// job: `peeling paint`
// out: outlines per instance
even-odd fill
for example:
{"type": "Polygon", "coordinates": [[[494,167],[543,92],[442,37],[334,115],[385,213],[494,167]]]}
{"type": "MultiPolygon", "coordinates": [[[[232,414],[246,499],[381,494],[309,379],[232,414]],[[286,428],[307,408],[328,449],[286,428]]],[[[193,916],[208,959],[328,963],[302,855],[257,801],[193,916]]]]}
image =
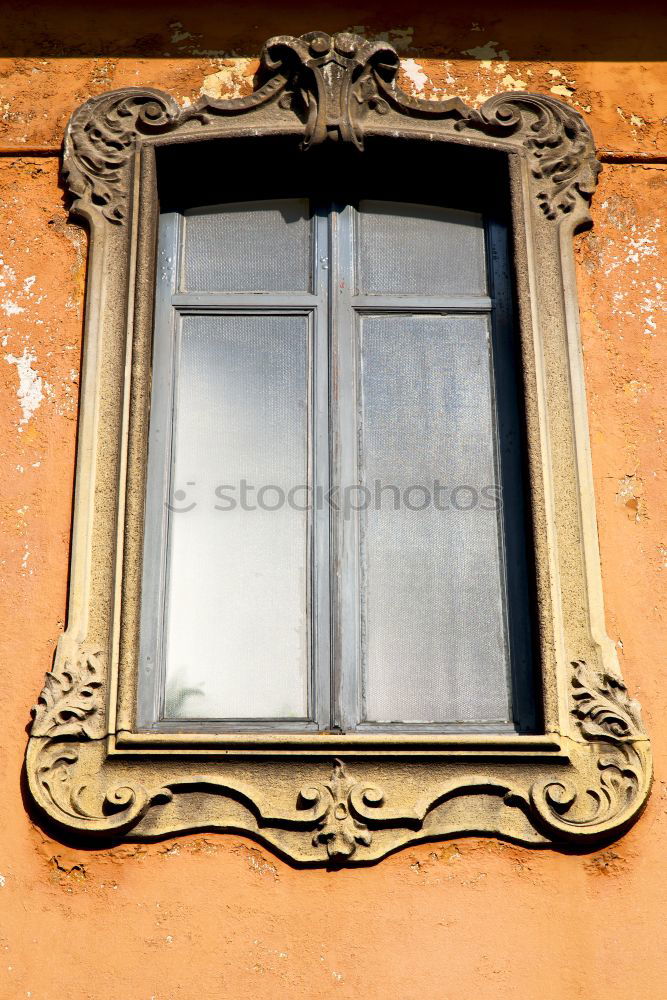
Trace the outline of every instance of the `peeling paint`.
{"type": "Polygon", "coordinates": [[[619,482],[616,497],[616,502],[625,506],[631,519],[636,522],[640,521],[643,514],[642,506],[643,494],[643,485],[641,479],[638,478],[635,473],[631,473],[624,476],[619,482]]]}
{"type": "MultiPolygon", "coordinates": [[[[404,51],[412,45],[414,33],[414,28],[410,26],[392,28],[368,36],[371,40],[386,41],[390,43],[398,52],[404,51]]],[[[365,31],[362,29],[358,34],[365,34],[365,31]]]]}
{"type": "Polygon", "coordinates": [[[170,41],[175,44],[181,43],[187,40],[194,40],[197,36],[185,30],[182,22],[179,21],[169,22],[168,26],[171,30],[170,41]]]}
{"type": "Polygon", "coordinates": [[[491,40],[483,45],[464,50],[462,50],[462,54],[470,56],[490,66],[491,62],[499,59],[506,62],[510,58],[509,53],[506,49],[498,50],[498,42],[491,40]]]}
{"type": "Polygon", "coordinates": [[[527,85],[526,81],[520,78],[515,78],[508,74],[501,80],[504,88],[511,91],[522,91],[527,89],[527,85]]]}
{"type": "Polygon", "coordinates": [[[401,67],[406,76],[411,82],[413,86],[413,92],[416,94],[423,92],[425,84],[428,82],[428,77],[423,71],[419,63],[412,59],[407,59],[401,62],[401,67]]]}
{"type": "Polygon", "coordinates": [[[44,395],[44,386],[43,379],[31,368],[36,359],[36,355],[25,346],[22,356],[16,356],[10,353],[4,356],[6,362],[11,365],[16,365],[19,381],[19,386],[17,390],[17,395],[22,412],[22,416],[19,422],[18,431],[22,433],[24,425],[27,425],[42,402],[44,395]]]}
{"type": "Polygon", "coordinates": [[[247,58],[231,58],[219,61],[220,68],[215,72],[205,77],[200,90],[200,95],[216,99],[238,98],[251,92],[252,86],[249,68],[254,60],[247,58]]]}

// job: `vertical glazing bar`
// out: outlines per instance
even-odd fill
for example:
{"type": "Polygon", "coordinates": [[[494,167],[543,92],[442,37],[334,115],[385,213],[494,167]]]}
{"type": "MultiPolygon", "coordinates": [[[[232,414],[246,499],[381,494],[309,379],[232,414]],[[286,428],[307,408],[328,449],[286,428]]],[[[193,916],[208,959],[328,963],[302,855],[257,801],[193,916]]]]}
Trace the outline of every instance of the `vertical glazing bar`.
{"type": "Polygon", "coordinates": [[[327,501],[330,484],[329,359],[329,264],[328,213],[318,209],[314,214],[314,242],[313,287],[317,300],[313,321],[314,331],[312,358],[312,386],[311,395],[312,417],[312,443],[310,449],[310,461],[311,545],[310,549],[311,611],[311,674],[313,689],[311,708],[314,720],[320,729],[329,729],[331,725],[331,645],[330,638],[331,616],[330,529],[329,507],[327,501]]]}
{"type": "Polygon", "coordinates": [[[331,213],[332,365],[333,477],[335,507],[332,513],[333,520],[334,640],[333,674],[334,726],[343,731],[354,729],[360,717],[359,651],[358,509],[359,503],[357,460],[357,370],[355,317],[351,303],[354,279],[353,256],[353,208],[348,206],[334,207],[331,213]]]}
{"type": "Polygon", "coordinates": [[[137,698],[139,727],[149,725],[159,720],[163,698],[162,651],[163,623],[163,604],[167,558],[168,510],[170,479],[175,337],[176,329],[176,314],[171,305],[171,297],[177,288],[181,218],[176,212],[161,215],[158,237],[152,371],[151,405],[147,481],[151,485],[146,494],[141,605],[142,615],[137,698]]]}

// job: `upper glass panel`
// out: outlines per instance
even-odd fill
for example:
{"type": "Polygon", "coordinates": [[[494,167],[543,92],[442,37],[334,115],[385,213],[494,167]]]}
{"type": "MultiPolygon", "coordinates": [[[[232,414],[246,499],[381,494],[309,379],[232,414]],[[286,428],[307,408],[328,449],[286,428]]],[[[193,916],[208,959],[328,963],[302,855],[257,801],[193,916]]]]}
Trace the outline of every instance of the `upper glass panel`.
{"type": "Polygon", "coordinates": [[[425,205],[369,200],[359,202],[358,231],[359,248],[357,274],[360,293],[425,295],[430,297],[450,294],[485,295],[487,290],[483,217],[475,213],[425,205]]]}
{"type": "Polygon", "coordinates": [[[184,234],[181,279],[182,291],[241,292],[309,291],[311,287],[312,252],[311,247],[312,229],[308,199],[283,199],[274,201],[241,202],[188,210],[184,214],[184,234]]]}

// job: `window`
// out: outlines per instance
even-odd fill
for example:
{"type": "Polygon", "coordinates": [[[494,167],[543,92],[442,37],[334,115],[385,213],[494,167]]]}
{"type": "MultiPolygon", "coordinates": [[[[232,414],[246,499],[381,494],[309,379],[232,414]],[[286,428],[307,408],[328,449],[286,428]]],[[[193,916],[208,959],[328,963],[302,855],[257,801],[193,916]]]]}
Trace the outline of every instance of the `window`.
{"type": "Polygon", "coordinates": [[[397,87],[398,58],[392,47],[353,36],[312,34],[266,42],[254,95],[182,108],[161,92],[129,88],[92,98],[73,114],[65,139],[64,172],[74,214],[91,228],[68,622],[34,713],[25,769],[33,802],[52,822],[83,835],[151,837],[200,828],[246,832],[300,863],[373,861],[411,841],[474,832],[534,844],[594,844],[625,829],[640,814],[651,786],[651,748],[605,635],[571,239],[588,216],[598,168],[590,132],[580,116],[550,96],[513,93],[492,98],[476,111],[457,100],[415,101],[397,87]]]}
{"type": "Polygon", "coordinates": [[[506,227],[496,218],[457,208],[366,198],[373,176],[355,179],[362,196],[353,200],[329,164],[319,189],[311,195],[190,207],[161,213],[144,556],[142,659],[147,722],[169,726],[187,720],[234,728],[349,730],[412,728],[504,730],[524,726],[531,703],[528,599],[514,331],[511,316],[506,227]],[[511,502],[503,506],[503,472],[511,502]],[[509,594],[517,604],[510,623],[509,594]]]}

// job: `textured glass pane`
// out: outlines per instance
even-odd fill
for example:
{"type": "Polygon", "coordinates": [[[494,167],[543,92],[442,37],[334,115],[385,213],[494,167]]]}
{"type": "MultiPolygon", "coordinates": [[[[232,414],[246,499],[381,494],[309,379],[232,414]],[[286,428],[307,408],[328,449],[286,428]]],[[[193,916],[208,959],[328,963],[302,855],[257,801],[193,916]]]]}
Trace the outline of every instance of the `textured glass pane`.
{"type": "Polygon", "coordinates": [[[359,288],[362,293],[404,293],[429,295],[464,294],[486,294],[483,221],[481,215],[469,212],[412,204],[365,200],[359,204],[359,288]]]}
{"type": "Polygon", "coordinates": [[[505,643],[487,321],[482,317],[371,316],[362,320],[361,478],[372,498],[362,516],[362,657],[366,720],[378,722],[479,722],[508,720],[507,652],[505,643]]]}
{"type": "Polygon", "coordinates": [[[182,319],[173,448],[173,470],[166,614],[166,717],[250,718],[307,716],[308,652],[307,605],[307,514],[279,501],[292,487],[307,484],[307,423],[308,321],[306,317],[276,316],[195,316],[182,319]]]}
{"type": "Polygon", "coordinates": [[[307,199],[286,199],[282,200],[234,203],[186,212],[182,273],[183,289],[187,291],[302,291],[310,289],[311,251],[311,228],[307,199]]]}

